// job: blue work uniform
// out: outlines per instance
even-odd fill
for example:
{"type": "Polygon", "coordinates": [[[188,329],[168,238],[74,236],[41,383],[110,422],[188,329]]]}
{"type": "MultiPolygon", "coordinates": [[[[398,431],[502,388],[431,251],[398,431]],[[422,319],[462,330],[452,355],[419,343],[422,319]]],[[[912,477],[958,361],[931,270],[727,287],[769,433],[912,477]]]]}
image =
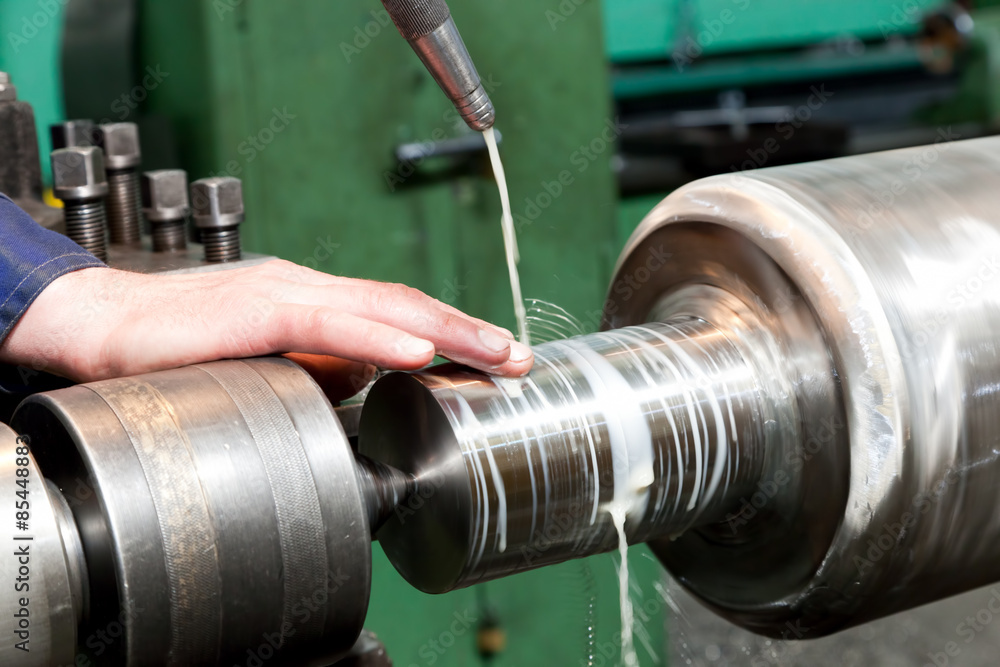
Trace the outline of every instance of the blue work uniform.
{"type": "MultiPolygon", "coordinates": [[[[43,228],[6,196],[0,193],[0,343],[4,340],[31,304],[48,285],[64,274],[84,268],[106,266],[103,262],[64,235],[43,228]]],[[[19,393],[47,388],[39,373],[6,367],[0,370],[0,391],[19,393]]]]}

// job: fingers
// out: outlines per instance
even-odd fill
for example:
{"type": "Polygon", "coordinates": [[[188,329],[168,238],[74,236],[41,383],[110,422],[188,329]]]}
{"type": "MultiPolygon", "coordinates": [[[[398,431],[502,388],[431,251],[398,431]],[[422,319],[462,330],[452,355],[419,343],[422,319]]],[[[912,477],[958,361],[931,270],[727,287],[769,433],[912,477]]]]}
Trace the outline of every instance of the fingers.
{"type": "Polygon", "coordinates": [[[292,304],[280,304],[258,334],[260,338],[254,347],[265,350],[259,353],[290,352],[335,356],[376,365],[381,367],[402,370],[418,369],[430,363],[435,355],[435,344],[391,326],[327,307],[292,304]]]}
{"type": "Polygon", "coordinates": [[[534,361],[530,349],[513,341],[514,337],[509,331],[468,315],[415,289],[402,285],[333,276],[281,261],[271,261],[262,266],[277,287],[282,310],[269,329],[267,347],[274,351],[302,352],[343,357],[394,369],[418,368],[429,363],[434,353],[493,374],[519,376],[529,371],[534,361]]]}
{"type": "Polygon", "coordinates": [[[331,356],[296,353],[289,353],[284,355],[305,369],[313,378],[331,401],[335,403],[354,396],[368,385],[376,372],[376,368],[369,364],[331,356]]]}
{"type": "Polygon", "coordinates": [[[402,286],[374,283],[332,288],[305,286],[288,296],[303,303],[318,303],[341,312],[348,311],[357,316],[401,330],[433,343],[438,354],[485,371],[507,373],[499,369],[505,367],[511,354],[512,337],[507,331],[472,318],[446,307],[416,290],[402,286]]]}

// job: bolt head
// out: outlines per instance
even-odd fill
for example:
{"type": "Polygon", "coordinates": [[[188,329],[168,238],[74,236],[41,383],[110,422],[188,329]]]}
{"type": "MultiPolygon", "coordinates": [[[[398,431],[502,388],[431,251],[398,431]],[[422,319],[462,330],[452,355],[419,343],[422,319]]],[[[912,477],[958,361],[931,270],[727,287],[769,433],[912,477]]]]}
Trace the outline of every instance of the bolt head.
{"type": "Polygon", "coordinates": [[[55,196],[63,200],[84,199],[105,196],[108,192],[108,187],[102,149],[95,147],[69,147],[53,151],[51,157],[55,196]]]}
{"type": "Polygon", "coordinates": [[[106,166],[109,169],[117,170],[131,168],[138,166],[141,160],[141,156],[138,126],[134,123],[113,123],[99,126],[97,133],[98,145],[104,150],[106,166]]]}
{"type": "Polygon", "coordinates": [[[98,145],[96,134],[96,125],[90,119],[75,119],[56,124],[50,125],[50,136],[54,150],[70,147],[83,146],[94,146],[98,145]]]}
{"type": "Polygon", "coordinates": [[[190,208],[188,194],[187,173],[183,170],[157,170],[143,173],[141,182],[142,198],[145,216],[152,222],[181,220],[186,217],[190,208]]]}
{"type": "Polygon", "coordinates": [[[5,72],[0,72],[0,102],[15,101],[17,100],[17,93],[16,88],[12,83],[9,74],[5,72]]]}
{"type": "Polygon", "coordinates": [[[191,187],[191,202],[194,221],[199,228],[221,228],[235,226],[244,221],[245,215],[241,180],[233,177],[215,177],[195,181],[191,187]]]}

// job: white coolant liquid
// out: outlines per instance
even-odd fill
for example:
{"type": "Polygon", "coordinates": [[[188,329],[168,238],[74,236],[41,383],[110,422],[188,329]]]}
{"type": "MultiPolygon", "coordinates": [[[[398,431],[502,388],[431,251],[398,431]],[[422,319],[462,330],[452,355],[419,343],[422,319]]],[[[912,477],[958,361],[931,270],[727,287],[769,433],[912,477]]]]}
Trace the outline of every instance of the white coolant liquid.
{"type": "Polygon", "coordinates": [[[634,643],[634,612],[629,590],[628,546],[624,527],[626,512],[624,506],[612,507],[611,515],[618,534],[620,563],[618,569],[621,616],[621,652],[622,664],[626,667],[638,667],[638,659],[634,643]]]}
{"type": "Polygon", "coordinates": [[[527,328],[526,309],[523,301],[517,265],[519,260],[516,237],[511,210],[508,188],[495,136],[494,130],[491,126],[483,132],[487,144],[492,166],[500,195],[502,207],[502,214],[501,223],[516,318],[520,343],[530,346],[530,339],[527,328]]]}

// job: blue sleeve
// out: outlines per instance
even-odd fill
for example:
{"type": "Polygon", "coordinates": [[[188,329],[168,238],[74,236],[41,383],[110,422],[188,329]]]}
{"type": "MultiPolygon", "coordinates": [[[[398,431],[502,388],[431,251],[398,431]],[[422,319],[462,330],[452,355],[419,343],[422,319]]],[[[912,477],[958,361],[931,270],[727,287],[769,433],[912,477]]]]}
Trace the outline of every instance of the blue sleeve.
{"type": "Polygon", "coordinates": [[[0,194],[0,343],[4,340],[38,295],[53,281],[64,274],[84,268],[106,266],[101,261],[65,236],[42,227],[4,195],[0,194]]]}

